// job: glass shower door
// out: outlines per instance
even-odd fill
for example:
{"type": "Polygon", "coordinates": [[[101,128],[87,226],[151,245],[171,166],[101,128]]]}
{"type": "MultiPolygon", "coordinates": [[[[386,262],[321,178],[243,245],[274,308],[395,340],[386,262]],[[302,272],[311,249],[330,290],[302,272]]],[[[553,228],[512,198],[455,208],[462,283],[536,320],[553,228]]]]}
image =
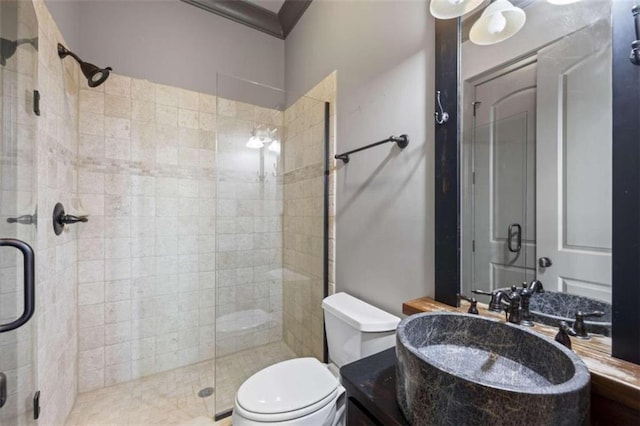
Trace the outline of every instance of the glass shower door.
{"type": "Polygon", "coordinates": [[[31,2],[15,1],[1,1],[0,6],[0,89],[1,93],[0,110],[0,326],[0,424],[22,425],[33,422],[33,401],[35,389],[35,352],[34,348],[36,321],[32,315],[35,302],[33,251],[36,241],[36,190],[37,186],[35,117],[33,111],[33,89],[35,85],[37,58],[37,22],[31,2]]]}
{"type": "Polygon", "coordinates": [[[241,384],[252,374],[266,366],[294,356],[282,342],[282,246],[283,180],[281,170],[281,145],[282,141],[284,93],[276,89],[218,74],[217,99],[216,199],[216,362],[216,413],[225,413],[233,407],[235,394],[241,384]]]}
{"type": "Polygon", "coordinates": [[[528,118],[526,112],[475,127],[473,138],[473,207],[472,280],[471,289],[490,291],[519,284],[535,277],[527,263],[527,254],[531,223],[528,213],[527,163],[527,134],[528,118]]]}
{"type": "Polygon", "coordinates": [[[321,302],[325,294],[325,264],[324,245],[325,219],[324,206],[326,103],[304,95],[285,109],[285,93],[279,90],[218,74],[217,100],[216,199],[216,412],[221,416],[233,408],[236,392],[245,380],[263,368],[291,358],[313,356],[324,362],[324,332],[321,302]]]}

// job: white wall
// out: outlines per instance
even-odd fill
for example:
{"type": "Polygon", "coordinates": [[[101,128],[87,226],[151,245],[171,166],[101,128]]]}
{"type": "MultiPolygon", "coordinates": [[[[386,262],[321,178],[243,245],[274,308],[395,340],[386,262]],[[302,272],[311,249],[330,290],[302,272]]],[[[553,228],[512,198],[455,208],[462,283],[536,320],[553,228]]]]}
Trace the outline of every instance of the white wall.
{"type": "Polygon", "coordinates": [[[395,314],[401,313],[402,301],[433,294],[434,247],[433,168],[434,23],[428,12],[428,2],[408,1],[339,1],[315,0],[285,42],[285,86],[289,102],[295,100],[333,70],[337,70],[337,153],[405,132],[410,136],[410,145],[401,153],[396,146],[386,145],[355,154],[348,165],[339,164],[336,198],[336,290],[348,292],[395,314]]]}
{"type": "Polygon", "coordinates": [[[47,0],[47,5],[69,43],[69,48],[79,54],[82,59],[100,66],[110,66],[119,74],[206,93],[215,94],[217,72],[281,88],[284,86],[284,42],[273,37],[179,1],[173,1],[47,0]]]}

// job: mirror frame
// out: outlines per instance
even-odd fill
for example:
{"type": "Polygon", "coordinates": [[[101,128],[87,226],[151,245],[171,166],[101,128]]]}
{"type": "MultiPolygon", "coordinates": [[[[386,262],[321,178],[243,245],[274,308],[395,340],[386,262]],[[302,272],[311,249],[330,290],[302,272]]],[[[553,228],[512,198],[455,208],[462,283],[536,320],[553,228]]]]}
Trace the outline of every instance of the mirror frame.
{"type": "MultiPolygon", "coordinates": [[[[640,365],[640,119],[640,66],[633,65],[629,59],[630,46],[636,35],[631,9],[639,0],[612,0],[612,94],[613,98],[612,153],[613,168],[612,177],[612,301],[613,307],[612,330],[612,356],[640,365]]],[[[445,111],[449,113],[449,120],[443,124],[435,124],[435,300],[457,307],[457,295],[461,287],[461,241],[460,110],[460,70],[461,38],[460,19],[446,20],[435,20],[436,38],[435,89],[441,92],[441,100],[445,111]]]]}

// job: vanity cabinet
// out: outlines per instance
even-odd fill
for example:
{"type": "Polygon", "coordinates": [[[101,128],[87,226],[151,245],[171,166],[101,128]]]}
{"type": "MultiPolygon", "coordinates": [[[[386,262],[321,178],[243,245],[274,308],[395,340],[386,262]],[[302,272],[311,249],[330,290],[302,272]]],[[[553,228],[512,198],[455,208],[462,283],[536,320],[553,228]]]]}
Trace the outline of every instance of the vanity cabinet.
{"type": "MultiPolygon", "coordinates": [[[[395,368],[396,364],[395,349],[389,349],[345,366],[340,371],[343,385],[347,393],[347,426],[381,425],[387,426],[408,424],[395,400],[396,384],[395,368]]],[[[592,426],[635,425],[640,425],[640,412],[619,402],[596,393],[592,387],[591,404],[591,422],[592,426]]]]}
{"type": "Polygon", "coordinates": [[[347,426],[366,425],[382,425],[386,426],[403,425],[408,425],[396,401],[396,360],[395,349],[391,348],[377,354],[364,358],[342,367],[340,371],[342,379],[342,383],[346,390],[347,396],[347,426]]]}

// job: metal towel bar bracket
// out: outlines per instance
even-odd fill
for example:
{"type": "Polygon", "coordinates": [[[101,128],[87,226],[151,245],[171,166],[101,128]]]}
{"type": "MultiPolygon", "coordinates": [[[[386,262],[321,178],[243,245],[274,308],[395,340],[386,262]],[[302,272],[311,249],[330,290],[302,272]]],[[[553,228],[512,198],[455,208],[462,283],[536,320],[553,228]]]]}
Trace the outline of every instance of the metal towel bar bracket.
{"type": "Polygon", "coordinates": [[[350,161],[350,154],[365,150],[379,145],[390,142],[395,142],[400,149],[404,149],[409,143],[408,135],[404,134],[399,136],[391,136],[388,138],[371,144],[363,147],[359,148],[340,154],[335,155],[334,158],[341,160],[346,164],[350,161]]]}
{"type": "Polygon", "coordinates": [[[635,24],[635,32],[636,40],[631,43],[631,47],[630,60],[634,65],[640,66],[640,5],[635,5],[632,9],[632,13],[634,18],[635,24]]]}

